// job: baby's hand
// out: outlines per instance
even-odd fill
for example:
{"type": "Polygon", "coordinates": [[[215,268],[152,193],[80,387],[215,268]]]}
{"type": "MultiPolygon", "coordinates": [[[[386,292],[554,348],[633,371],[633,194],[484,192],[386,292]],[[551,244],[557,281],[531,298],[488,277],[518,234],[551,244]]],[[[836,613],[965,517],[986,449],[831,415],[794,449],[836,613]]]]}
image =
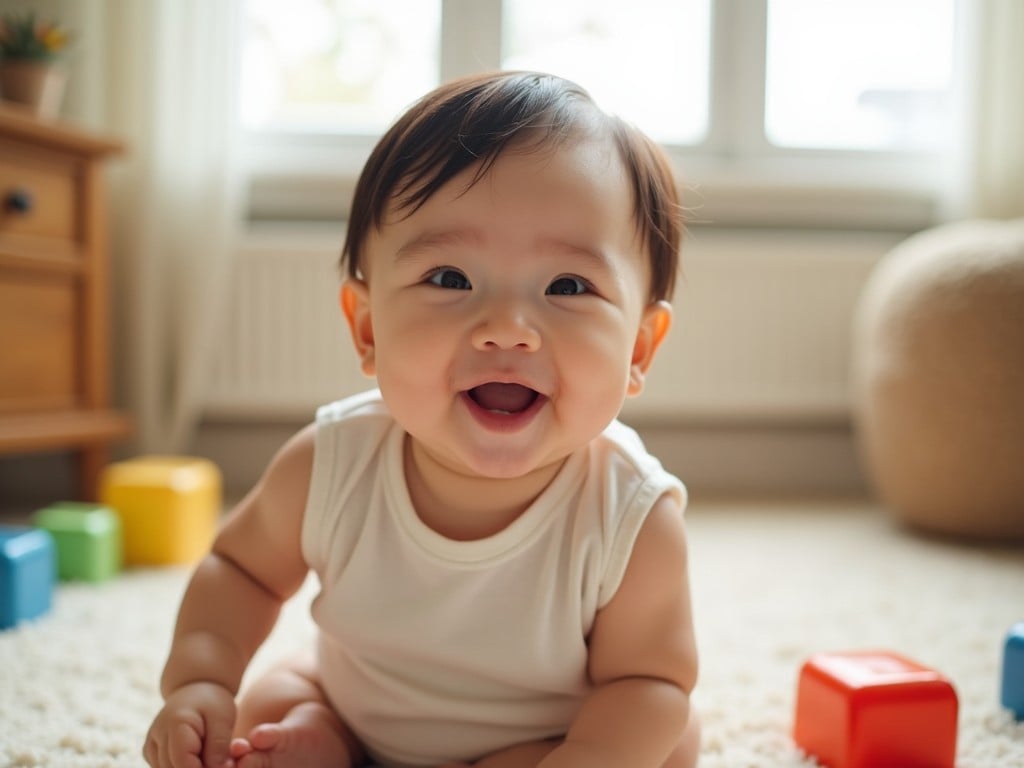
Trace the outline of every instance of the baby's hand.
{"type": "Polygon", "coordinates": [[[234,765],[229,752],[236,712],[235,700],[230,691],[215,683],[196,682],[188,684],[176,690],[169,696],[151,726],[144,745],[143,754],[150,768],[225,768],[234,765]]]}

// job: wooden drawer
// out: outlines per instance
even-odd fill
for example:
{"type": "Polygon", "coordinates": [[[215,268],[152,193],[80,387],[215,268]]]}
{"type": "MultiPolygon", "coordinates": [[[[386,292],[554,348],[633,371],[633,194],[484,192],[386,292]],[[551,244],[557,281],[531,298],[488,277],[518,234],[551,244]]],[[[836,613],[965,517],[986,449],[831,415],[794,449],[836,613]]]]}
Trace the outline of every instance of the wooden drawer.
{"type": "Polygon", "coordinates": [[[77,338],[79,306],[75,279],[71,275],[58,276],[54,279],[14,278],[0,274],[0,335],[4,337],[3,352],[0,356],[0,414],[74,407],[79,399],[81,384],[78,374],[80,345],[77,338]]]}
{"type": "Polygon", "coordinates": [[[39,237],[59,241],[74,241],[78,236],[76,216],[76,178],[74,165],[69,162],[61,162],[58,156],[34,152],[13,142],[0,142],[0,233],[13,235],[39,237]]]}
{"type": "Polygon", "coordinates": [[[77,498],[95,501],[99,475],[109,458],[109,444],[130,434],[130,420],[110,407],[109,366],[108,265],[104,184],[101,171],[104,161],[121,150],[121,144],[64,124],[38,119],[24,111],[0,104],[0,456],[37,451],[73,451],[77,459],[79,483],[77,498]]]}

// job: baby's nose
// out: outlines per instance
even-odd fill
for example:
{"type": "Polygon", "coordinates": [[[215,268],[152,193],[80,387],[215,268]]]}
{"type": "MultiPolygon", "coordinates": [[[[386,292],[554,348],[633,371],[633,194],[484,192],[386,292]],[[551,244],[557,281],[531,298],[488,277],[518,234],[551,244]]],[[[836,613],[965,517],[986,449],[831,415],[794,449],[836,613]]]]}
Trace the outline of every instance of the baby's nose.
{"type": "Polygon", "coordinates": [[[473,331],[472,340],[474,347],[481,350],[503,350],[520,349],[524,351],[534,351],[540,348],[541,334],[522,308],[509,302],[490,307],[483,315],[473,331]]]}

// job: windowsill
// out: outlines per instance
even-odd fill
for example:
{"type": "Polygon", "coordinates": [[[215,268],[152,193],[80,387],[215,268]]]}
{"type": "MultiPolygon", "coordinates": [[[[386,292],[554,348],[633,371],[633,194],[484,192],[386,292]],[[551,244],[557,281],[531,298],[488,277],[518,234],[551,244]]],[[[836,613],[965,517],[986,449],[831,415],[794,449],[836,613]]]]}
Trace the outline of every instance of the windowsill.
{"type": "MultiPolygon", "coordinates": [[[[680,183],[689,226],[839,229],[914,232],[939,222],[944,205],[937,191],[945,186],[943,163],[932,157],[910,153],[854,153],[768,149],[757,157],[735,158],[681,148],[667,150],[680,183]]],[[[372,137],[337,137],[310,135],[297,142],[293,137],[272,136],[248,137],[246,153],[251,182],[249,186],[249,220],[254,221],[345,221],[358,176],[373,143],[372,137]]]]}
{"type": "Polygon", "coordinates": [[[683,197],[690,226],[799,228],[913,232],[935,224],[938,220],[939,203],[935,196],[919,191],[871,186],[829,186],[818,184],[731,182],[716,181],[684,190],[683,197]]]}
{"type": "MultiPolygon", "coordinates": [[[[831,229],[914,232],[938,223],[941,217],[941,205],[936,195],[923,191],[864,184],[841,186],[799,182],[783,183],[714,179],[705,182],[688,179],[682,191],[688,226],[737,228],[754,227],[831,229]]],[[[355,178],[321,174],[317,175],[267,175],[254,179],[250,187],[249,222],[300,222],[337,224],[345,221],[355,185],[355,178]]]]}

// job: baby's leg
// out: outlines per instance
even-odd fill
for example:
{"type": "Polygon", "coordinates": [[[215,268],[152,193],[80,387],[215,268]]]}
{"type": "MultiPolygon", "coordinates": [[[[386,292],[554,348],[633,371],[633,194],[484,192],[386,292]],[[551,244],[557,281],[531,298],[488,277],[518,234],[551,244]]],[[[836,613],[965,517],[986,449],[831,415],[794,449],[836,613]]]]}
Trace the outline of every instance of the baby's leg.
{"type": "Polygon", "coordinates": [[[309,654],[278,666],[246,689],[240,697],[232,753],[238,768],[352,768],[363,764],[366,756],[358,740],[327,701],[320,684],[313,656],[309,654]]]}
{"type": "Polygon", "coordinates": [[[698,760],[701,736],[701,727],[699,718],[695,710],[691,707],[690,715],[682,736],[676,747],[665,764],[663,768],[695,768],[698,760]]]}

